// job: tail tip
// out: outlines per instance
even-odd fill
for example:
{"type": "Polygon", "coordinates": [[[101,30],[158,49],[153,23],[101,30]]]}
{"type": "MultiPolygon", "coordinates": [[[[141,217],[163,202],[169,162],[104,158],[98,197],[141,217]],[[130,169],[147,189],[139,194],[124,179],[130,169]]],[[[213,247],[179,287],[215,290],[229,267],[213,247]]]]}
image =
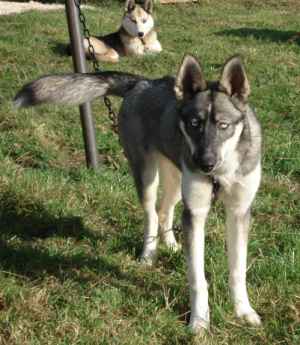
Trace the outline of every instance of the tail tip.
{"type": "Polygon", "coordinates": [[[35,104],[34,96],[31,90],[24,88],[23,90],[19,91],[13,100],[13,105],[15,108],[28,107],[35,104]]]}
{"type": "Polygon", "coordinates": [[[24,97],[20,96],[17,95],[13,100],[12,102],[13,106],[13,107],[18,109],[19,108],[24,107],[25,101],[24,97]]]}

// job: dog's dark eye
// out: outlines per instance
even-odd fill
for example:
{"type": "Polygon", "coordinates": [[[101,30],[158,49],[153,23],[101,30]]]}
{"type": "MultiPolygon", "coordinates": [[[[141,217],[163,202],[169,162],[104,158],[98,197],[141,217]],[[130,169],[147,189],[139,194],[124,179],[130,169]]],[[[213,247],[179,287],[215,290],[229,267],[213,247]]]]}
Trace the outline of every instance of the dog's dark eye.
{"type": "Polygon", "coordinates": [[[142,22],[144,25],[147,21],[147,19],[143,19],[142,22]]]}
{"type": "Polygon", "coordinates": [[[136,24],[137,22],[135,19],[131,18],[131,21],[136,24]]]}
{"type": "Polygon", "coordinates": [[[197,118],[192,118],[190,121],[190,123],[191,127],[196,128],[200,127],[201,124],[199,119],[197,118]]]}
{"type": "Polygon", "coordinates": [[[223,122],[219,122],[217,125],[219,129],[225,130],[229,127],[229,123],[223,122]]]}

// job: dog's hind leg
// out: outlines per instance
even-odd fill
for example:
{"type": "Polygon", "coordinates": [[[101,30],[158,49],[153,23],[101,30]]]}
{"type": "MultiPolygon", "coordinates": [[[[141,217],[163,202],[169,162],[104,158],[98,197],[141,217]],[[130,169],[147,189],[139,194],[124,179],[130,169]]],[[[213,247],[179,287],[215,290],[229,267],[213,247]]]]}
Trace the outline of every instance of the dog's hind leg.
{"type": "Polygon", "coordinates": [[[151,265],[155,259],[158,241],[158,216],[156,210],[157,192],[159,183],[158,162],[156,154],[152,153],[146,156],[142,161],[136,162],[134,163],[130,161],[135,183],[139,198],[144,210],[145,219],[144,224],[144,241],[143,250],[141,256],[141,262],[151,265]]]}
{"type": "Polygon", "coordinates": [[[176,252],[179,248],[179,247],[176,241],[172,227],[173,227],[173,220],[175,207],[177,203],[181,200],[181,173],[175,165],[169,160],[163,156],[159,156],[159,173],[162,186],[162,196],[159,213],[160,235],[165,244],[170,248],[176,252]]]}

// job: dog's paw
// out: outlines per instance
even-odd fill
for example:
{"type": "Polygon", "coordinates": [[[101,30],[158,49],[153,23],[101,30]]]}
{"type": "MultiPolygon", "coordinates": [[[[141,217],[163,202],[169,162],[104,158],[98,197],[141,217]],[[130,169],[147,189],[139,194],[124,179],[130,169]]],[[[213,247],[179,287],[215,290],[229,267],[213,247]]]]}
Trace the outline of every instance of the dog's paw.
{"type": "Polygon", "coordinates": [[[174,242],[165,242],[165,244],[170,251],[175,253],[179,251],[181,251],[182,247],[180,243],[179,245],[176,241],[174,242]]]}
{"type": "Polygon", "coordinates": [[[180,250],[181,250],[181,244],[178,244],[175,237],[172,229],[168,230],[161,230],[160,235],[161,240],[170,251],[176,252],[180,250]]]}
{"type": "Polygon", "coordinates": [[[247,313],[240,316],[239,318],[244,321],[248,323],[249,325],[257,327],[261,326],[262,323],[261,320],[260,316],[254,311],[247,313]]]}
{"type": "Polygon", "coordinates": [[[206,332],[209,328],[209,320],[206,320],[202,318],[196,318],[196,317],[191,319],[188,326],[189,326],[189,328],[193,334],[198,335],[206,334],[206,332]]]}
{"type": "Polygon", "coordinates": [[[140,257],[139,262],[143,265],[150,266],[154,265],[154,264],[156,260],[156,251],[146,251],[148,252],[143,252],[141,256],[140,257]]]}
{"type": "Polygon", "coordinates": [[[236,316],[241,320],[246,322],[250,325],[258,327],[259,325],[260,327],[262,323],[260,317],[253,308],[250,307],[246,308],[241,308],[241,307],[236,309],[236,316]]]}

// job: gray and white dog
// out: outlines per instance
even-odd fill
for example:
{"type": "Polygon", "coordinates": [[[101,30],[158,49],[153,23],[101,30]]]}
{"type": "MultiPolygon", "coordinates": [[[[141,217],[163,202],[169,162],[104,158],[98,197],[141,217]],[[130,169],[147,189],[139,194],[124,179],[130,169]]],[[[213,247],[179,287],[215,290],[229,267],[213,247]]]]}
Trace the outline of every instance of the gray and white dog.
{"type": "Polygon", "coordinates": [[[138,194],[145,213],[144,245],[141,260],[151,264],[156,254],[159,235],[169,248],[177,250],[178,246],[172,230],[173,215],[175,206],[182,197],[184,206],[182,218],[185,238],[189,277],[191,310],[190,326],[196,332],[209,327],[208,289],[204,268],[204,226],[212,201],[213,181],[218,181],[220,187],[218,195],[225,204],[227,216],[227,239],[230,274],[229,281],[236,315],[252,325],[260,325],[260,318],[249,302],[246,285],[247,246],[250,215],[250,208],[260,183],[261,171],[261,129],[257,119],[247,102],[250,91],[249,83],[242,62],[238,56],[231,57],[224,65],[219,81],[209,82],[205,80],[201,66],[194,57],[186,55],[175,78],[170,76],[154,80],[126,73],[108,72],[89,74],[76,74],[45,76],[25,86],[16,96],[15,101],[16,106],[28,106],[45,103],[79,104],[104,95],[116,95],[124,98],[119,115],[119,131],[121,142],[130,165],[138,194]],[[157,192],[160,179],[163,191],[159,212],[156,211],[157,192]]]}

